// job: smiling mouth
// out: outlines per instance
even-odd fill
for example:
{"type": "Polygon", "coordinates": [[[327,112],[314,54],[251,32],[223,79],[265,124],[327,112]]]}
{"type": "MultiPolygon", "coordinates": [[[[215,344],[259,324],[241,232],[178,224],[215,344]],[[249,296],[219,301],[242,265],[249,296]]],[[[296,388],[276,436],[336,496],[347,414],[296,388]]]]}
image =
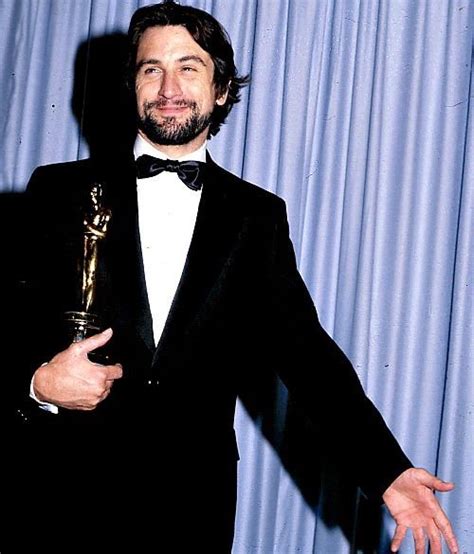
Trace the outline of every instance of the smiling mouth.
{"type": "Polygon", "coordinates": [[[160,101],[148,102],[144,104],[144,113],[150,113],[154,112],[156,116],[160,116],[167,119],[172,118],[178,118],[181,116],[186,115],[194,109],[194,103],[182,100],[173,102],[160,101]]]}
{"type": "Polygon", "coordinates": [[[172,105],[168,105],[164,106],[157,106],[155,109],[160,113],[167,116],[176,115],[182,114],[182,113],[186,112],[189,108],[188,106],[172,105]]]}

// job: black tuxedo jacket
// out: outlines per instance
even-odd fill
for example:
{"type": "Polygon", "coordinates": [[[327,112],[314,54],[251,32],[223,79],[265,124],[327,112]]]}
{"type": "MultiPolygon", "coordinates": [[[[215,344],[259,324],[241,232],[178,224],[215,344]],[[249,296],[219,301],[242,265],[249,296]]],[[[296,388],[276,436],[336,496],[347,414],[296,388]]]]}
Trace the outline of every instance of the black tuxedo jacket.
{"type": "Polygon", "coordinates": [[[179,460],[213,466],[213,476],[218,475],[217,467],[231,467],[238,457],[233,428],[235,403],[239,392],[277,372],[295,400],[320,432],[321,444],[350,469],[367,495],[378,496],[410,464],[370,400],[366,396],[348,359],[321,327],[313,303],[298,272],[289,235],[284,202],[276,196],[239,179],[209,160],[205,172],[202,196],[193,237],[182,277],[161,339],[155,349],[144,276],[137,223],[136,183],[132,160],[116,161],[111,168],[90,160],[37,168],[28,187],[29,206],[27,252],[21,278],[21,298],[15,302],[16,343],[11,409],[17,427],[43,437],[62,432],[72,444],[86,444],[90,437],[106,437],[107,448],[120,443],[121,456],[138,460],[149,445],[158,446],[160,463],[168,464],[168,472],[179,460]],[[93,181],[103,182],[106,201],[113,211],[107,239],[102,246],[98,285],[99,309],[113,330],[112,355],[124,365],[124,378],[114,384],[111,395],[92,413],[60,411],[58,416],[43,413],[28,397],[29,384],[33,370],[67,345],[61,340],[62,314],[73,306],[78,283],[76,262],[84,206],[88,188],[93,181]]]}

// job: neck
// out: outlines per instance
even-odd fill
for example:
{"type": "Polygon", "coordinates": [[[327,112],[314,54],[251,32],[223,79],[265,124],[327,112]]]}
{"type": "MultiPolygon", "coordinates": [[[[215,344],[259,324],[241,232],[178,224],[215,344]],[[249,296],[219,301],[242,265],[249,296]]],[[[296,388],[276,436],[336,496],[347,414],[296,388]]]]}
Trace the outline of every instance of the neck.
{"type": "Polygon", "coordinates": [[[208,129],[206,130],[186,144],[178,145],[165,145],[152,142],[141,130],[138,131],[139,135],[146,141],[171,159],[177,159],[198,149],[203,145],[207,137],[208,129]]]}

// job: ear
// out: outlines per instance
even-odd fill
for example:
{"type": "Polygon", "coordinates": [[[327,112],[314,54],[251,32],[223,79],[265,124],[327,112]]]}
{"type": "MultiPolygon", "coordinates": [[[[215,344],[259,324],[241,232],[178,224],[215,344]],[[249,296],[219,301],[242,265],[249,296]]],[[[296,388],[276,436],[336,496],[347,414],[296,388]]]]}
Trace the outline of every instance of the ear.
{"type": "Polygon", "coordinates": [[[215,100],[216,105],[221,106],[222,106],[226,103],[228,96],[230,84],[230,80],[225,90],[221,94],[216,97],[216,102],[215,100]]]}

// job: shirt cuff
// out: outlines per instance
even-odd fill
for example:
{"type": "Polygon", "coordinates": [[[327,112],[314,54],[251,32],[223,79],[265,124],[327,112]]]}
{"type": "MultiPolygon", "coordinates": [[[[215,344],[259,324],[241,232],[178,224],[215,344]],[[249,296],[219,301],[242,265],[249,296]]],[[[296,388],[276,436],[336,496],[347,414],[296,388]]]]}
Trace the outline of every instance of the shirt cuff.
{"type": "MultiPolygon", "coordinates": [[[[34,374],[33,376],[30,383],[30,385],[29,396],[38,404],[41,409],[53,414],[58,414],[59,410],[58,406],[48,402],[40,401],[36,396],[34,392],[33,382],[34,380],[34,374]]],[[[46,363],[45,362],[42,366],[46,365],[46,363]]]]}

